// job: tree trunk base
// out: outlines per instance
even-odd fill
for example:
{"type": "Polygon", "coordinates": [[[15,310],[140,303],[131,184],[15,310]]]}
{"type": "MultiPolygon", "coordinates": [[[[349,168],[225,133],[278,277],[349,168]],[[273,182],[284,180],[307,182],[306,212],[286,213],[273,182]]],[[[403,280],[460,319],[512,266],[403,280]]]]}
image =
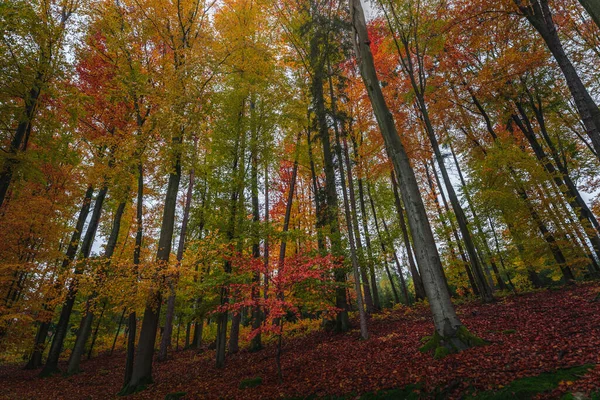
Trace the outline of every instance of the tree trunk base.
{"type": "Polygon", "coordinates": [[[419,349],[422,352],[429,352],[434,351],[434,359],[441,359],[452,353],[457,353],[468,348],[486,345],[488,342],[469,332],[467,328],[463,326],[460,326],[453,335],[444,337],[436,331],[433,336],[424,337],[421,341],[426,343],[419,349]]]}

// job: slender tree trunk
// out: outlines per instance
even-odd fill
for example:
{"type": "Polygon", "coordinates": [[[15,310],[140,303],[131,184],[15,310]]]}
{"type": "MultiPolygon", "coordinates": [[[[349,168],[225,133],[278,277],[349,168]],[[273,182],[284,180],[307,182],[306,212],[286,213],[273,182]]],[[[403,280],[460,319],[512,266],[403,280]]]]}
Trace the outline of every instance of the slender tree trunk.
{"type": "MultiPolygon", "coordinates": [[[[260,234],[259,230],[260,216],[259,202],[258,179],[258,168],[259,164],[258,149],[258,129],[254,126],[252,130],[251,159],[251,191],[252,213],[253,217],[252,222],[252,257],[258,260],[260,257],[260,234]]],[[[255,331],[260,328],[262,321],[262,312],[259,304],[260,294],[260,283],[261,279],[259,271],[255,271],[253,276],[252,299],[255,303],[252,307],[252,329],[255,331]]],[[[251,340],[249,350],[253,352],[260,350],[262,347],[262,341],[260,331],[251,340]]],[[[253,116],[252,121],[255,121],[253,116]]]]}
{"type": "MultiPolygon", "coordinates": [[[[157,357],[157,361],[163,361],[167,359],[167,354],[168,350],[171,346],[171,341],[173,322],[173,318],[175,310],[175,288],[177,277],[171,279],[169,286],[170,294],[168,300],[165,321],[165,326],[161,340],[159,351],[157,357]]],[[[195,172],[193,167],[190,171],[189,182],[185,203],[177,254],[177,262],[179,267],[181,262],[185,248],[186,237],[194,185],[195,181],[195,172]]]]}
{"type": "MultiPolygon", "coordinates": [[[[87,300],[85,312],[80,324],[73,350],[70,355],[67,372],[67,375],[72,375],[80,372],[80,362],[84,352],[86,344],[91,332],[94,316],[93,311],[93,307],[98,292],[94,291],[87,300]]],[[[114,218],[113,223],[104,254],[105,263],[109,264],[115,250],[121,225],[121,221],[125,207],[125,202],[121,202],[117,208],[114,218]]],[[[96,338],[93,336],[92,344],[96,338]]],[[[90,349],[94,346],[91,344],[90,349]]],[[[103,307],[102,313],[105,311],[103,307]]],[[[91,355],[91,350],[89,354],[91,355]]]]}
{"type": "MultiPolygon", "coordinates": [[[[587,90],[577,72],[566,53],[561,42],[548,4],[548,0],[534,0],[525,5],[523,4],[523,0],[514,0],[515,3],[527,19],[543,39],[559,66],[565,78],[568,87],[574,100],[576,107],[581,118],[598,157],[600,157],[600,110],[592,97],[587,90]]],[[[589,3],[589,10],[586,6],[591,15],[597,15],[598,6],[591,6],[591,3],[598,3],[594,1],[589,3]]],[[[583,0],[582,4],[587,2],[583,0]]]]}
{"type": "Polygon", "coordinates": [[[122,324],[123,324],[124,318],[126,312],[126,308],[124,308],[120,318],[119,321],[118,325],[110,352],[109,351],[109,356],[112,356],[113,353],[115,348],[116,344],[121,328],[122,324]]]}
{"type": "MultiPolygon", "coordinates": [[[[344,208],[344,213],[347,231],[348,240],[350,247],[350,255],[357,298],[357,304],[360,324],[361,338],[366,340],[369,336],[368,331],[366,311],[364,307],[363,296],[361,289],[360,276],[361,267],[358,260],[353,223],[349,201],[345,174],[342,162],[342,151],[339,139],[339,132],[337,123],[334,119],[335,134],[338,151],[340,177],[342,189],[344,208]]],[[[370,293],[368,285],[368,280],[365,281],[365,293],[368,293],[370,298],[370,293]]],[[[349,165],[349,160],[346,153],[346,161],[349,175],[351,172],[349,165]]],[[[353,190],[351,187],[350,191],[353,195],[353,190]]],[[[360,236],[356,239],[360,240],[360,236]]],[[[364,276],[366,279],[366,272],[364,276]]]]}
{"type": "Polygon", "coordinates": [[[410,229],[413,236],[418,264],[420,268],[424,285],[433,315],[435,330],[443,339],[442,345],[450,347],[455,351],[469,347],[470,343],[460,337],[459,330],[464,329],[451,302],[450,295],[444,278],[440,259],[414,172],[399,136],[392,116],[383,96],[375,68],[364,14],[360,0],[350,0],[353,29],[353,36],[356,54],[363,79],[366,88],[379,126],[385,143],[386,150],[392,162],[399,182],[404,203],[407,208],[410,229]]]}
{"type": "MultiPolygon", "coordinates": [[[[441,187],[437,173],[433,172],[437,185],[440,190],[441,203],[439,199],[429,170],[429,166],[425,163],[424,164],[428,183],[433,196],[435,199],[435,204],[444,235],[453,259],[456,259],[456,252],[452,244],[452,242],[444,215],[450,215],[450,210],[445,195],[441,187]],[[441,202],[443,205],[445,212],[442,211],[441,202]]],[[[479,289],[477,285],[462,246],[460,238],[452,220],[448,217],[449,227],[457,246],[460,257],[474,295],[479,296],[479,289]]]]}
{"type": "Polygon", "coordinates": [[[92,335],[92,340],[90,344],[90,346],[88,350],[87,359],[90,360],[97,337],[99,330],[100,324],[105,311],[106,310],[107,302],[105,301],[103,305],[103,307],[97,321],[96,326],[92,335]]]}
{"type": "MultiPolygon", "coordinates": [[[[318,60],[320,51],[318,38],[314,37],[311,40],[311,59],[314,63],[311,86],[312,99],[323,150],[323,159],[325,174],[325,181],[326,203],[323,211],[323,221],[328,230],[331,243],[331,253],[338,258],[343,253],[339,223],[339,212],[334,165],[334,160],[331,146],[323,91],[324,67],[323,62],[318,60]]],[[[346,281],[346,272],[344,266],[340,266],[334,270],[334,277],[339,286],[336,290],[336,307],[341,311],[337,313],[335,331],[340,332],[346,332],[350,326],[348,317],[346,292],[343,286],[346,281]]]]}
{"type": "Polygon", "coordinates": [[[450,146],[451,154],[452,154],[466,200],[472,214],[475,225],[480,236],[485,250],[488,257],[498,285],[499,290],[506,290],[507,286],[501,276],[493,256],[479,218],[476,212],[463,175],[455,153],[451,145],[450,146]]]}
{"type": "MultiPolygon", "coordinates": [[[[418,103],[425,125],[427,134],[431,143],[438,166],[441,172],[443,182],[448,194],[449,199],[469,258],[471,269],[478,287],[481,298],[483,302],[490,302],[494,301],[493,293],[484,275],[484,268],[479,261],[476,250],[464,211],[461,206],[451,181],[445,165],[443,156],[440,149],[439,144],[431,123],[426,103],[424,98],[421,94],[417,94],[418,103]]],[[[432,167],[436,176],[435,167],[432,162],[432,167]]]]}
{"type": "MultiPolygon", "coordinates": [[[[141,160],[137,166],[138,177],[136,208],[136,223],[137,221],[135,244],[133,258],[133,275],[138,276],[138,269],[141,259],[141,250],[143,238],[143,194],[144,190],[143,171],[143,166],[141,160]]],[[[135,347],[137,331],[137,314],[135,310],[129,313],[128,321],[128,330],[126,354],[126,363],[124,377],[124,384],[123,388],[127,387],[132,378],[135,355],[135,347]]]]}
{"type": "Polygon", "coordinates": [[[415,296],[417,301],[426,299],[425,289],[420,274],[415,263],[410,239],[404,216],[405,215],[400,196],[398,192],[398,185],[396,180],[394,171],[390,172],[395,202],[398,218],[402,232],[404,245],[406,250],[409,266],[415,289],[415,296]]]}
{"type": "Polygon", "coordinates": [[[396,303],[400,303],[399,296],[391,273],[389,269],[387,258],[389,254],[387,248],[386,243],[381,233],[378,220],[373,198],[371,194],[370,185],[367,185],[367,192],[371,208],[378,237],[383,254],[386,259],[384,262],[384,268],[389,279],[392,290],[394,297],[396,303]]]}
{"type": "MultiPolygon", "coordinates": [[[[152,363],[162,300],[160,291],[152,289],[148,295],[132,372],[131,379],[121,392],[123,395],[134,393],[152,382],[152,363]]],[[[177,201],[177,197],[181,175],[181,154],[178,148],[182,142],[182,137],[173,137],[174,164],[173,172],[170,173],[167,188],[157,252],[156,261],[160,268],[167,268],[171,251],[177,201]]],[[[183,129],[179,134],[183,136],[183,129]]]]}
{"type": "MultiPolygon", "coordinates": [[[[353,232],[348,233],[351,251],[351,257],[354,269],[354,260],[359,269],[362,280],[362,285],[364,292],[364,301],[366,305],[366,311],[371,314],[374,310],[374,305],[365,266],[365,259],[361,239],[358,221],[353,178],[345,130],[342,121],[343,143],[343,147],[340,138],[340,130],[337,112],[336,98],[334,92],[331,67],[328,60],[328,68],[329,72],[328,77],[331,107],[334,120],[334,127],[336,142],[336,149],[338,160],[338,167],[340,172],[342,184],[343,196],[346,217],[351,217],[346,223],[348,229],[352,228],[353,232]],[[347,171],[347,186],[344,177],[344,163],[347,171]]],[[[366,320],[365,318],[364,328],[361,324],[361,332],[368,336],[367,329],[366,320]]],[[[357,293],[360,297],[357,302],[362,303],[362,293],[360,290],[357,293]]],[[[363,309],[359,307],[359,313],[362,319],[363,309]]]]}
{"type": "Polygon", "coordinates": [[[39,71],[32,88],[29,92],[24,104],[25,112],[22,119],[19,123],[7,151],[0,175],[0,210],[4,204],[12,178],[14,170],[19,161],[17,157],[18,153],[26,150],[26,146],[31,132],[31,127],[35,114],[39,96],[41,92],[41,76],[39,71]]]}
{"type": "Polygon", "coordinates": [[[560,159],[556,150],[549,136],[545,131],[545,123],[541,109],[541,104],[538,109],[532,98],[531,104],[536,113],[536,118],[547,143],[551,150],[552,158],[557,164],[560,174],[548,157],[538,140],[532,125],[522,105],[517,101],[515,104],[519,112],[519,116],[513,114],[513,120],[528,141],[536,157],[540,162],[551,177],[556,185],[564,195],[571,207],[575,212],[581,225],[586,228],[586,233],[595,251],[597,257],[600,259],[600,238],[598,235],[598,222],[582,197],[579,191],[568,174],[567,168],[560,159]],[[593,227],[589,224],[596,225],[593,227]]]}
{"type": "MultiPolygon", "coordinates": [[[[230,202],[230,212],[227,230],[227,238],[231,243],[236,237],[236,224],[238,217],[238,207],[244,203],[239,201],[243,196],[243,191],[244,163],[246,134],[242,126],[242,122],[245,112],[245,98],[241,104],[237,124],[237,132],[232,169],[232,176],[235,177],[231,191],[230,202]]],[[[228,311],[226,310],[217,315],[216,360],[216,368],[224,368],[227,342],[228,311]]],[[[227,306],[230,300],[228,287],[224,284],[220,291],[220,306],[227,306]]],[[[228,276],[232,271],[232,266],[231,261],[227,260],[224,264],[224,271],[228,276]]],[[[232,328],[235,332],[235,328],[232,328]]]]}
{"type": "Polygon", "coordinates": [[[594,22],[599,29],[600,27],[600,3],[596,0],[579,0],[579,1],[589,14],[594,22]]]}
{"type": "MultiPolygon", "coordinates": [[[[69,266],[75,257],[83,229],[89,213],[94,189],[90,184],[87,189],[83,200],[82,205],[76,224],[75,228],[72,234],[64,257],[62,262],[61,271],[65,271],[69,266]]],[[[35,369],[41,366],[42,356],[44,350],[46,337],[50,327],[50,321],[41,321],[35,340],[34,348],[28,363],[25,369],[35,369]]]]}
{"type": "Polygon", "coordinates": [[[86,261],[89,257],[101,216],[103,204],[105,199],[108,188],[106,183],[98,193],[90,221],[84,238],[82,243],[80,263],[75,267],[74,276],[69,285],[66,299],[63,305],[46,363],[41,373],[41,376],[48,376],[58,372],[58,363],[64,341],[68,332],[69,322],[78,291],[78,278],[84,271],[86,261]]]}

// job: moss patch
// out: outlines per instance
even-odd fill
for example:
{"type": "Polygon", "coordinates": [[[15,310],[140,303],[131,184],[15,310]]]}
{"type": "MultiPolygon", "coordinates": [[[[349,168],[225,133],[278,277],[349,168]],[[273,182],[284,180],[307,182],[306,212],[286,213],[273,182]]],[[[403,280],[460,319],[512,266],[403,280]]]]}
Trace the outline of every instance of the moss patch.
{"type": "Polygon", "coordinates": [[[473,393],[466,399],[475,400],[501,400],[508,399],[527,400],[531,399],[538,394],[554,390],[563,381],[573,381],[578,379],[594,366],[589,364],[568,369],[560,369],[553,372],[544,373],[537,376],[523,378],[516,380],[496,391],[490,391],[473,393]]]}
{"type": "Polygon", "coordinates": [[[243,389],[256,387],[262,384],[262,377],[256,377],[254,378],[243,379],[239,385],[239,389],[243,389]]]}
{"type": "Polygon", "coordinates": [[[442,336],[436,331],[433,336],[428,336],[421,339],[424,344],[419,350],[422,352],[427,352],[434,351],[434,359],[441,359],[452,353],[455,353],[465,348],[487,345],[486,341],[473,334],[464,326],[460,326],[457,330],[455,337],[446,338],[442,336]]]}

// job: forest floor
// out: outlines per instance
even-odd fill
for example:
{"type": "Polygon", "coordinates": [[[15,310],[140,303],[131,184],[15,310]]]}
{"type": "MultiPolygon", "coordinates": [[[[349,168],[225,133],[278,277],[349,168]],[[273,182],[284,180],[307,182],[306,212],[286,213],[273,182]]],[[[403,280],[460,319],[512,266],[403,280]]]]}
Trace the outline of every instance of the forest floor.
{"type": "MultiPolygon", "coordinates": [[[[587,398],[600,399],[600,301],[594,301],[600,289],[600,284],[592,283],[554,290],[546,290],[499,298],[494,304],[468,303],[457,307],[460,318],[471,331],[489,342],[486,346],[474,348],[435,361],[431,354],[419,353],[422,338],[433,333],[433,328],[428,308],[422,304],[411,308],[399,307],[374,316],[369,323],[370,340],[360,340],[357,328],[343,335],[309,329],[309,333],[296,332],[295,337],[284,340],[282,359],[283,383],[278,383],[275,360],[275,346],[271,344],[255,354],[244,351],[228,356],[226,368],[220,371],[214,367],[214,351],[206,350],[200,353],[190,350],[175,352],[170,360],[154,365],[155,383],[129,399],[298,399],[327,397],[331,399],[424,399],[428,398],[447,399],[471,398],[478,399],[583,399],[587,398]]],[[[113,399],[121,386],[124,366],[124,353],[115,353],[112,357],[101,355],[82,364],[83,373],[72,377],[58,376],[42,379],[37,377],[38,371],[25,371],[16,366],[0,366],[0,399],[113,399]]]]}

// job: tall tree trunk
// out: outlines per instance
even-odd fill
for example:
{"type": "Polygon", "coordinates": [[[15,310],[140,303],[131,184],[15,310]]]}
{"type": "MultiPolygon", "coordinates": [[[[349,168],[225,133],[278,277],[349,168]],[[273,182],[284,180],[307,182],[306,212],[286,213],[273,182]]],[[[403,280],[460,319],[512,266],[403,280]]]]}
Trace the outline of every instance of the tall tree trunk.
{"type": "MultiPolygon", "coordinates": [[[[325,174],[326,203],[323,212],[323,224],[328,228],[332,254],[337,257],[343,254],[339,221],[339,212],[334,165],[334,160],[330,140],[323,90],[324,68],[322,61],[318,61],[320,49],[318,38],[314,37],[311,40],[311,59],[314,63],[311,86],[311,93],[321,141],[323,150],[323,159],[325,174]]],[[[336,332],[346,332],[350,326],[348,317],[346,293],[344,286],[346,279],[346,269],[341,265],[334,270],[334,277],[339,286],[336,290],[336,307],[340,310],[337,315],[335,328],[336,332]]]]}
{"type": "MultiPolygon", "coordinates": [[[[536,0],[528,1],[526,6],[523,4],[523,0],[514,0],[514,2],[527,19],[543,39],[559,66],[566,80],[567,85],[572,95],[577,109],[586,129],[588,135],[596,152],[596,156],[600,158],[600,110],[594,100],[590,95],[566,53],[561,42],[548,4],[548,0],[536,0]]],[[[588,11],[593,10],[597,11],[598,7],[590,7],[588,11]]]]}
{"type": "Polygon", "coordinates": [[[590,15],[592,19],[599,29],[600,27],[600,3],[596,0],[578,0],[581,4],[586,10],[590,15]]]}
{"type": "MultiPolygon", "coordinates": [[[[69,359],[67,375],[72,375],[80,372],[80,362],[88,339],[91,332],[94,317],[93,308],[97,294],[95,290],[87,300],[86,305],[85,313],[81,321],[74,346],[69,359]]],[[[125,207],[125,202],[121,202],[116,210],[111,231],[107,243],[104,256],[105,260],[104,262],[108,264],[115,250],[121,225],[121,221],[125,207]]]]}
{"type": "Polygon", "coordinates": [[[576,214],[580,223],[585,229],[587,235],[595,251],[597,257],[600,259],[600,238],[598,234],[599,225],[597,220],[587,205],[576,186],[570,177],[567,167],[560,158],[553,142],[546,131],[544,118],[540,100],[537,106],[531,97],[530,104],[534,110],[539,127],[546,142],[550,149],[553,159],[557,165],[559,171],[558,172],[538,140],[532,125],[521,103],[517,101],[514,102],[520,115],[513,114],[512,119],[519,128],[529,143],[536,157],[551,177],[556,185],[564,195],[569,204],[576,214]]]}
{"type": "Polygon", "coordinates": [[[367,192],[374,220],[376,230],[382,251],[383,254],[386,259],[384,262],[384,268],[389,279],[392,290],[394,297],[396,303],[400,303],[399,296],[391,273],[389,269],[387,258],[389,254],[387,249],[386,242],[383,237],[380,230],[378,221],[377,214],[373,198],[371,194],[370,185],[367,185],[367,192]]]}
{"type": "Polygon", "coordinates": [[[38,100],[41,90],[41,74],[38,72],[33,86],[25,99],[24,104],[25,111],[22,119],[19,123],[7,151],[0,175],[0,209],[4,205],[15,167],[18,163],[18,153],[26,150],[26,146],[31,132],[31,125],[33,121],[37,107],[38,100]]]}
{"type": "MultiPolygon", "coordinates": [[[[136,206],[136,234],[134,251],[133,256],[133,275],[138,276],[138,267],[141,261],[141,250],[143,238],[143,194],[144,190],[143,167],[141,160],[137,163],[137,176],[138,180],[136,206]]],[[[135,347],[137,331],[137,312],[134,310],[130,312],[128,319],[128,330],[126,354],[126,363],[124,375],[124,383],[123,388],[127,387],[132,378],[135,355],[135,347]]],[[[138,121],[138,126],[140,125],[138,121]]]]}
{"type": "Polygon", "coordinates": [[[365,238],[365,242],[367,251],[369,275],[374,309],[377,311],[381,310],[381,306],[379,296],[375,271],[375,263],[372,251],[370,235],[368,225],[368,217],[365,203],[364,194],[363,179],[364,171],[362,167],[362,159],[359,157],[358,148],[355,138],[351,135],[354,153],[356,155],[360,171],[361,169],[362,174],[358,176],[358,186],[361,221],[365,238]]]}
{"type": "Polygon", "coordinates": [[[478,215],[475,210],[471,197],[468,191],[464,177],[455,153],[451,145],[449,145],[452,154],[466,200],[472,215],[476,227],[491,265],[493,271],[496,278],[497,285],[500,290],[506,290],[507,286],[501,276],[488,243],[478,215]]]}
{"type": "MultiPolygon", "coordinates": [[[[252,130],[251,157],[251,192],[252,214],[252,257],[258,260],[260,257],[260,234],[259,230],[260,216],[259,201],[258,178],[259,157],[258,156],[258,129],[254,126],[252,130]]],[[[260,294],[260,281],[261,283],[260,271],[255,271],[253,276],[252,299],[255,303],[252,307],[252,329],[255,331],[260,328],[262,320],[262,312],[259,304],[260,294]]],[[[249,350],[253,352],[262,349],[262,341],[260,331],[251,339],[249,350]]],[[[255,121],[253,116],[252,121],[255,121]]]]}
{"type": "Polygon", "coordinates": [[[426,299],[425,289],[420,274],[415,263],[410,239],[404,216],[405,215],[400,196],[398,192],[398,186],[393,169],[390,173],[394,196],[396,209],[400,226],[402,231],[403,240],[407,255],[409,266],[415,289],[415,296],[417,301],[426,299]]]}
{"type": "MultiPolygon", "coordinates": [[[[83,200],[82,205],[76,224],[75,228],[72,234],[64,257],[62,262],[61,271],[65,271],[69,266],[75,257],[83,229],[89,213],[94,189],[90,184],[87,189],[83,200]]],[[[41,321],[35,340],[33,351],[27,364],[26,369],[35,369],[42,365],[42,355],[44,350],[46,337],[50,327],[50,321],[41,321]]]]}
{"type": "MultiPolygon", "coordinates": [[[[464,211],[459,201],[446,168],[441,150],[430,119],[426,103],[422,94],[418,93],[417,97],[419,108],[425,124],[425,129],[430,141],[448,196],[469,258],[471,269],[478,287],[480,296],[483,302],[490,302],[494,301],[493,293],[484,275],[484,267],[480,263],[464,211]]],[[[431,164],[436,176],[435,165],[431,164]]],[[[440,185],[440,191],[442,190],[440,185]]]]}
{"type": "Polygon", "coordinates": [[[81,259],[74,269],[74,275],[69,285],[67,295],[64,303],[62,307],[61,312],[45,366],[41,373],[41,376],[48,376],[58,372],[58,363],[64,341],[68,332],[70,318],[78,290],[78,283],[79,277],[84,271],[86,261],[89,257],[101,216],[103,204],[109,187],[105,184],[98,193],[88,227],[82,243],[81,254],[81,259]]]}
{"type": "MultiPolygon", "coordinates": [[[[137,348],[134,361],[131,379],[120,393],[124,395],[133,393],[153,382],[152,377],[152,363],[162,300],[160,291],[152,289],[148,295],[137,348]]],[[[174,154],[173,172],[170,173],[167,188],[157,252],[156,261],[160,268],[167,268],[170,256],[175,220],[175,215],[179,185],[181,177],[181,155],[179,147],[182,142],[182,136],[173,137],[172,143],[174,154]]],[[[178,135],[184,135],[182,130],[178,135]]]]}
{"type": "MultiPolygon", "coordinates": [[[[341,177],[344,204],[346,217],[350,216],[352,218],[346,221],[347,229],[352,228],[353,232],[348,233],[351,251],[351,257],[354,269],[354,260],[359,269],[364,293],[364,302],[366,305],[366,311],[371,314],[374,310],[374,305],[365,266],[365,260],[358,221],[353,178],[348,149],[346,134],[343,123],[343,121],[338,121],[336,98],[334,92],[331,66],[327,57],[329,76],[328,78],[331,108],[334,121],[334,127],[336,142],[336,151],[338,159],[338,166],[341,177]],[[343,147],[340,138],[340,123],[342,124],[343,140],[343,147]],[[348,181],[344,180],[344,163],[346,168],[348,181]]],[[[363,303],[362,294],[360,290],[356,293],[361,297],[357,299],[359,303],[363,303]]],[[[362,319],[364,310],[359,306],[359,314],[362,319]]],[[[365,318],[364,329],[363,334],[367,334],[367,327],[365,318]]],[[[364,328],[361,324],[361,333],[364,328]]]]}
{"type": "MultiPolygon", "coordinates": [[[[336,141],[338,151],[340,178],[342,189],[344,208],[344,215],[346,224],[348,240],[350,248],[350,255],[354,279],[360,325],[361,338],[366,340],[369,336],[368,331],[366,311],[364,307],[363,296],[361,289],[360,274],[361,267],[358,260],[354,231],[353,223],[349,201],[344,167],[342,163],[342,147],[339,138],[339,130],[337,122],[334,116],[334,122],[336,141]]],[[[368,285],[368,281],[366,278],[366,273],[363,274],[366,281],[364,287],[370,298],[370,291],[368,285]]],[[[351,173],[349,161],[346,153],[346,161],[349,175],[351,173]]],[[[349,181],[352,185],[350,176],[348,176],[349,181]]],[[[351,187],[350,190],[353,196],[353,190],[351,187]]],[[[332,96],[332,103],[335,103],[332,96]]],[[[360,241],[360,235],[357,239],[360,241]]],[[[335,107],[333,104],[335,114],[335,107]]]]}
{"type": "MultiPolygon", "coordinates": [[[[426,173],[427,181],[433,196],[435,199],[435,204],[444,235],[453,259],[456,259],[456,252],[453,246],[444,215],[450,215],[450,210],[445,195],[441,187],[437,173],[433,171],[437,185],[440,190],[440,194],[445,212],[442,211],[442,207],[429,171],[429,167],[425,162],[424,164],[426,173]]],[[[479,296],[479,290],[465,254],[462,246],[461,241],[455,226],[452,220],[448,218],[450,231],[451,231],[457,246],[460,257],[474,295],[479,296]]]]}
{"type": "MultiPolygon", "coordinates": [[[[169,286],[170,293],[167,303],[167,307],[165,319],[165,325],[161,340],[159,351],[157,357],[158,362],[166,360],[168,350],[171,346],[171,340],[173,324],[173,320],[175,309],[175,289],[177,277],[170,279],[169,286]]],[[[190,172],[188,189],[186,195],[180,235],[177,253],[177,262],[179,267],[181,262],[185,248],[186,237],[194,185],[195,181],[195,171],[193,167],[190,172]]]]}
{"type": "Polygon", "coordinates": [[[440,259],[414,172],[399,136],[391,113],[385,101],[377,75],[370,47],[370,42],[363,10],[360,0],[350,0],[353,29],[353,39],[355,43],[355,50],[362,77],[374,110],[375,115],[383,137],[387,153],[393,164],[407,211],[409,219],[409,224],[415,246],[417,260],[420,267],[424,285],[433,315],[435,330],[442,338],[442,345],[450,347],[454,350],[460,350],[471,346],[470,340],[465,340],[459,331],[464,329],[451,302],[450,295],[444,278],[440,259]]]}
{"type": "MultiPolygon", "coordinates": [[[[245,113],[245,106],[246,98],[241,102],[237,123],[237,136],[235,144],[233,165],[232,166],[232,176],[234,180],[231,190],[230,203],[230,214],[226,233],[228,241],[232,242],[237,237],[236,228],[238,217],[239,207],[244,204],[240,200],[243,196],[244,183],[243,181],[244,177],[246,133],[243,128],[242,123],[245,113]]],[[[229,314],[227,309],[217,315],[216,322],[217,326],[216,347],[216,368],[224,368],[227,342],[227,330],[229,314]]],[[[230,300],[228,287],[224,284],[220,290],[220,306],[227,306],[230,300]]],[[[227,276],[232,272],[232,262],[228,260],[224,262],[224,271],[227,276]]],[[[234,332],[236,328],[232,328],[234,332]]]]}
{"type": "Polygon", "coordinates": [[[108,356],[112,356],[113,353],[117,342],[118,338],[124,319],[125,314],[127,310],[128,309],[124,308],[120,318],[119,321],[111,349],[108,356]]]}

